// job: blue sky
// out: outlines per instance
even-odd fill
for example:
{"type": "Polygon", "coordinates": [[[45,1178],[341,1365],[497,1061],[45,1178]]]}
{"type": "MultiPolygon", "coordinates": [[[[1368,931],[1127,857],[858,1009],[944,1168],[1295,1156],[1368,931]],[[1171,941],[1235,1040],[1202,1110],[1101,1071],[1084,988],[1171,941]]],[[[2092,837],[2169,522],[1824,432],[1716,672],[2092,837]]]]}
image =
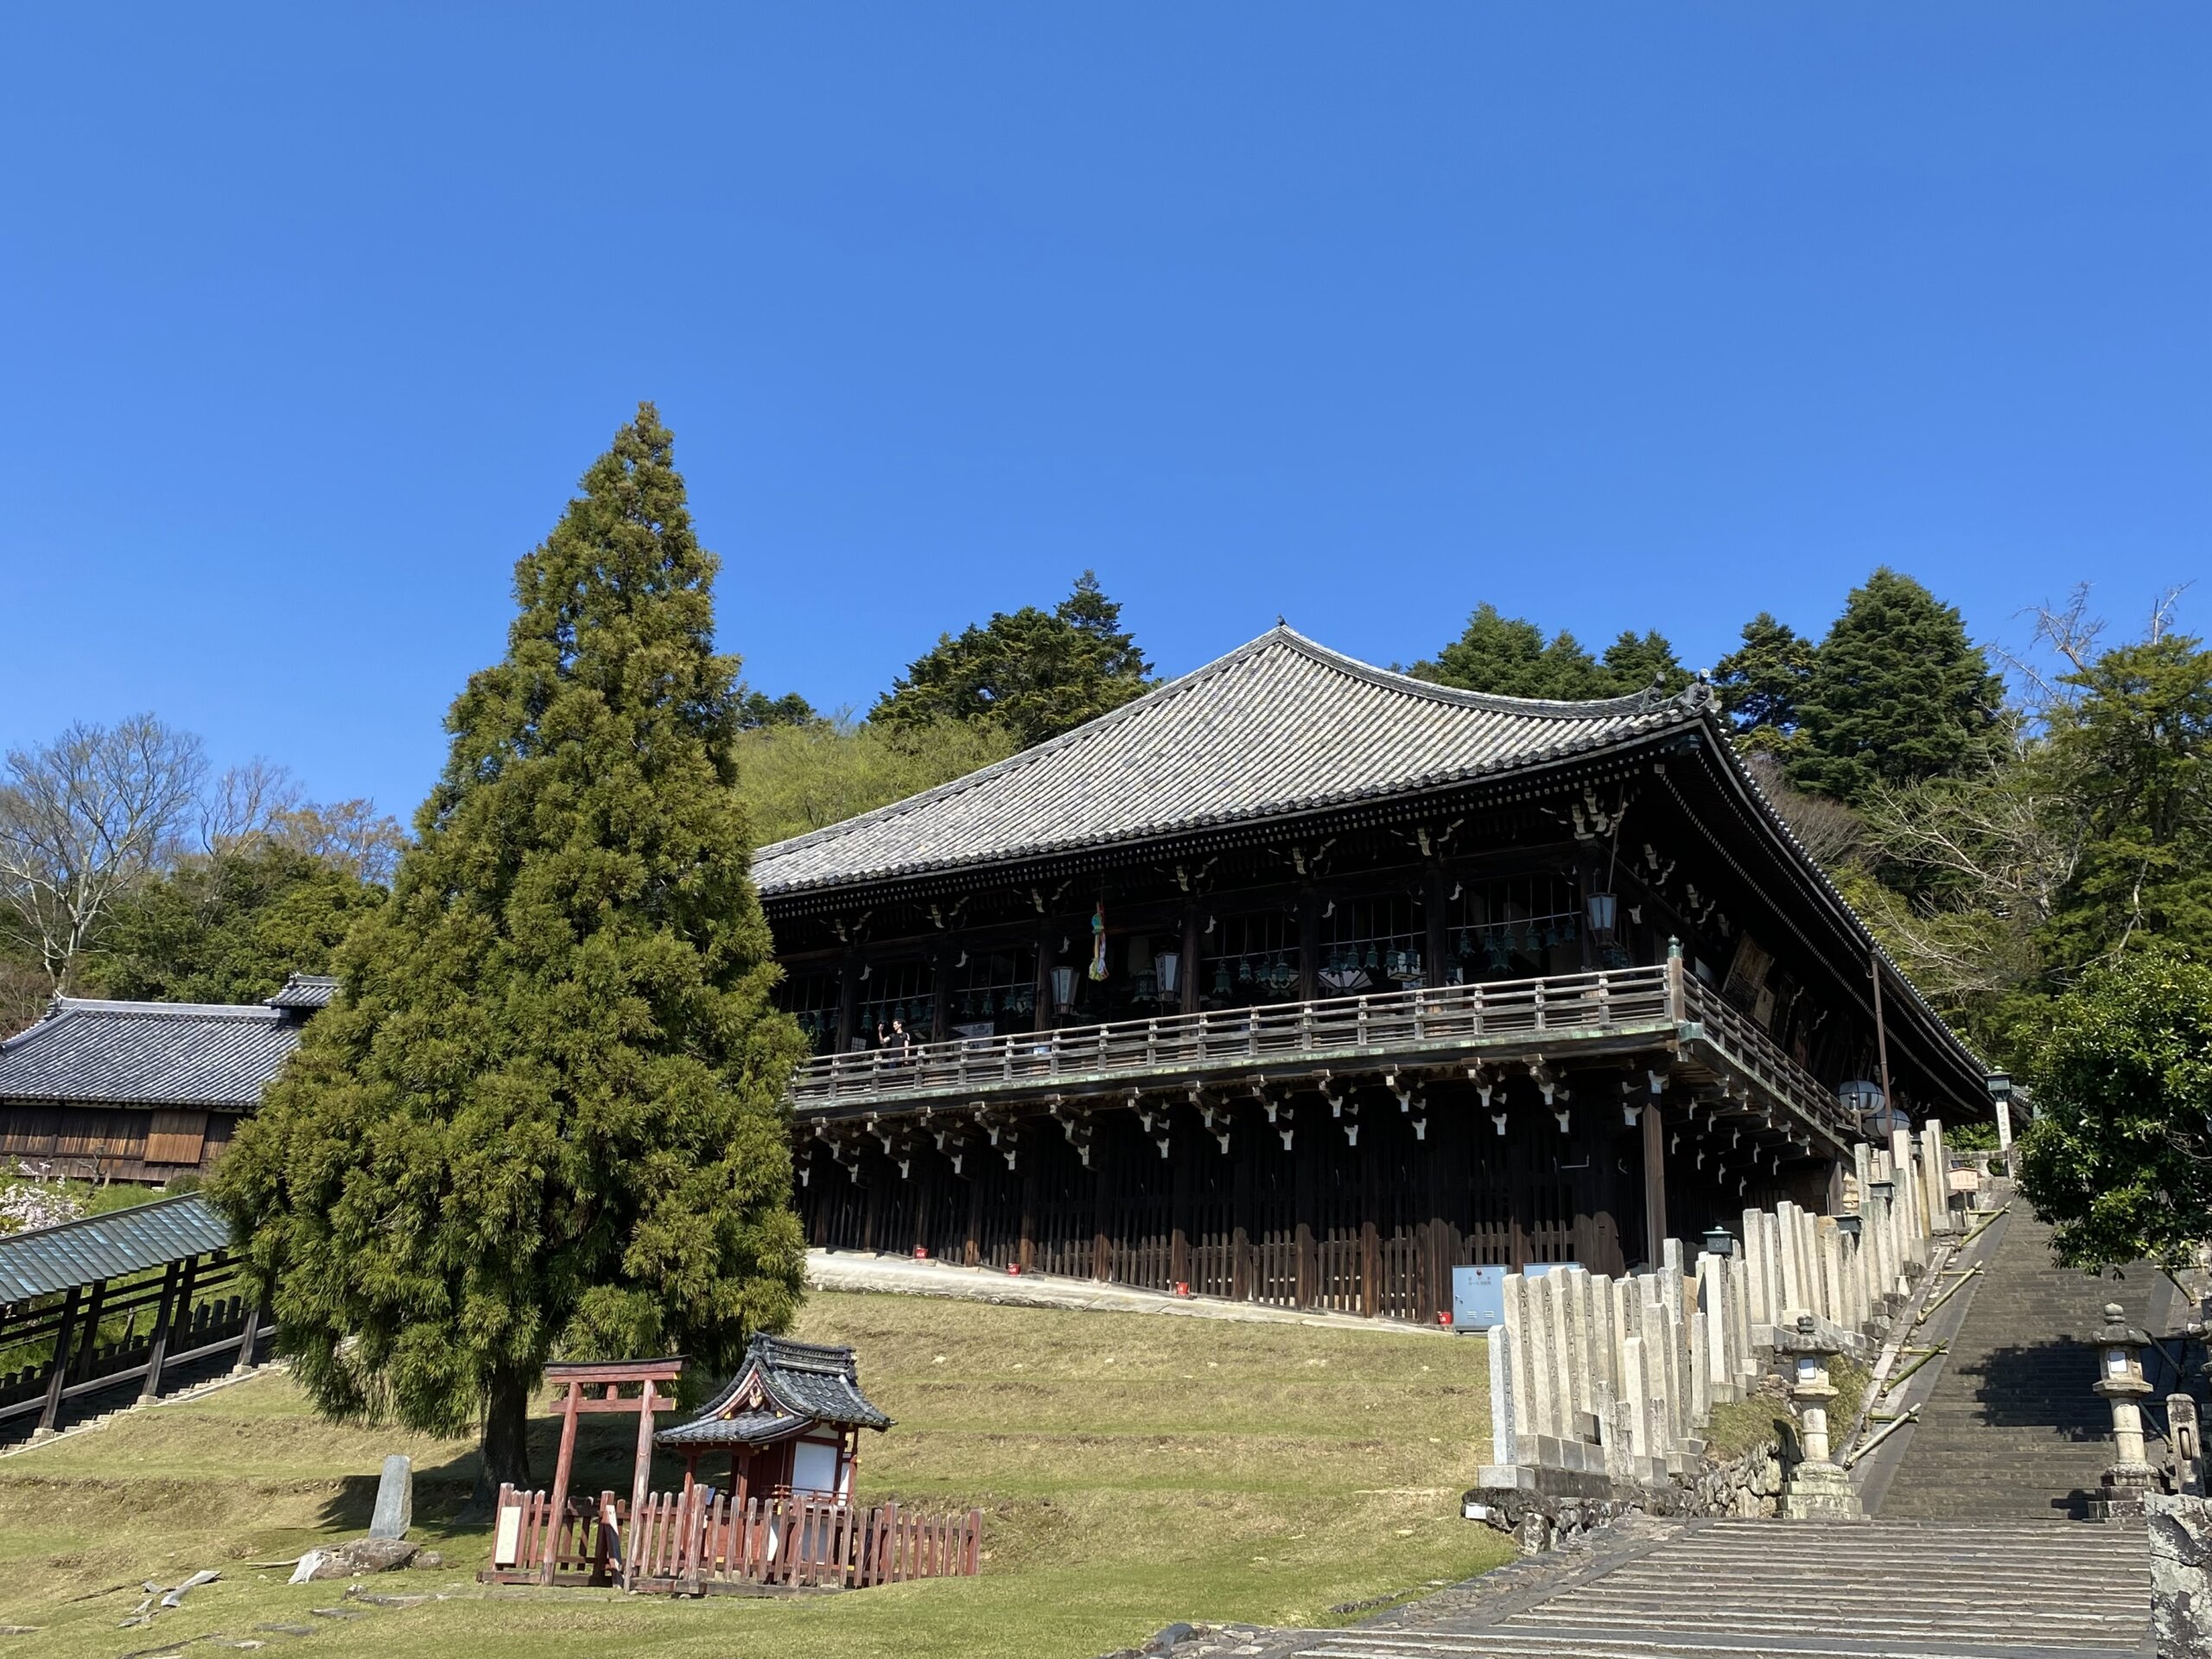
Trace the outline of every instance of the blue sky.
{"type": "MultiPolygon", "coordinates": [[[[2201,5],[1488,5],[43,7],[10,14],[0,223],[0,741],[147,708],[206,734],[217,756],[289,762],[317,792],[410,811],[442,759],[442,710],[467,673],[502,650],[511,570],[639,397],[661,404],[707,543],[722,554],[721,631],[757,686],[861,707],[941,631],[1023,602],[1050,603],[1093,566],[1163,671],[1186,670],[1286,616],[1335,646],[1385,663],[1431,652],[1482,599],[1596,641],[1656,626],[1705,664],[1762,607],[1817,632],[1870,567],[1895,563],[1962,607],[1980,638],[2021,638],[2020,609],[2088,578],[2116,616],[2206,569],[2212,497],[2212,11],[2201,5]]],[[[2212,582],[2183,619],[2212,631],[2212,582]]]]}

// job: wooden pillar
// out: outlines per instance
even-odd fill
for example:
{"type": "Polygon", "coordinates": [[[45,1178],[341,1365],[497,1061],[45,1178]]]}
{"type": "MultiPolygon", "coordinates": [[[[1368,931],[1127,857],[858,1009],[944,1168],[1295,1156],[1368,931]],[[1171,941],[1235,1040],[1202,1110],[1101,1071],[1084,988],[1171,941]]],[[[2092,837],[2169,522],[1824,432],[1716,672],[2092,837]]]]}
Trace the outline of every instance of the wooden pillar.
{"type": "Polygon", "coordinates": [[[1648,1267],[1656,1271],[1664,1259],[1663,1243],[1669,1234],[1665,1173],[1665,1147],[1666,1128],[1659,1101],[1652,1099],[1642,1113],[1646,1262],[1648,1267]]]}
{"type": "MultiPolygon", "coordinates": [[[[979,1265],[981,1259],[979,1235],[984,1185],[979,1177],[971,1175],[967,1178],[967,1199],[963,1254],[963,1263],[971,1266],[979,1265]]],[[[985,1154],[985,1148],[971,1146],[964,1161],[971,1164],[985,1154]]]]}
{"type": "Polygon", "coordinates": [[[1171,1232],[1169,1279],[1171,1285],[1188,1282],[1192,1275],[1190,1236],[1194,1196],[1194,1157],[1188,1153],[1185,1140],[1171,1116],[1166,1127],[1171,1137],[1171,1232]]]}
{"type": "Polygon", "coordinates": [[[1108,1167],[1115,1154],[1113,1148],[1115,1138],[1109,1126],[1108,1115],[1102,1112],[1095,1116],[1090,1160],[1092,1185],[1092,1278],[1099,1282],[1109,1282],[1114,1275],[1114,1230],[1109,1210],[1110,1191],[1108,1181],[1108,1167]]]}
{"type": "Polygon", "coordinates": [[[264,1292],[257,1295],[247,1306],[245,1326],[239,1340],[233,1368],[233,1374],[244,1373],[253,1369],[253,1355],[257,1337],[269,1307],[267,1294],[264,1292]]]}
{"type": "Polygon", "coordinates": [[[1322,994],[1319,980],[1320,913],[1324,900],[1313,885],[1309,882],[1301,887],[1298,905],[1299,948],[1299,997],[1301,1001],[1312,1002],[1322,994]]]}
{"type": "Polygon", "coordinates": [[[158,1396],[165,1363],[169,1333],[180,1285],[190,1272],[189,1262],[170,1262],[165,1269],[160,1298],[150,1337],[148,1367],[142,1382],[141,1401],[150,1401],[158,1396]]]}
{"type": "Polygon", "coordinates": [[[835,1052],[848,1052],[856,1034],[856,1010],[858,999],[860,963],[857,951],[848,951],[841,964],[839,981],[839,1000],[835,1052]]]}
{"type": "MultiPolygon", "coordinates": [[[[1323,1129],[1317,1117],[1296,1141],[1293,1168],[1294,1214],[1295,1304],[1301,1308],[1313,1306],[1318,1295],[1318,1262],[1314,1224],[1316,1172],[1314,1154],[1323,1129]]],[[[1317,1106],[1310,1101],[1306,1109],[1310,1118],[1316,1113],[1317,1106]]]]}
{"type": "Polygon", "coordinates": [[[1383,1127],[1379,1122],[1368,1127],[1369,1147],[1351,1152],[1359,1159],[1360,1261],[1361,1269],[1360,1311],[1364,1317],[1374,1318],[1379,1312],[1382,1268],[1379,1234],[1380,1179],[1373,1143],[1383,1127]]]}
{"type": "Polygon", "coordinates": [[[633,1588],[639,1563],[636,1548],[640,1516],[649,1494],[657,1384],[649,1377],[642,1385],[639,1404],[639,1423],[634,1461],[630,1516],[630,1537],[624,1541],[624,1588],[633,1588]]]}
{"type": "Polygon", "coordinates": [[[1442,868],[1433,861],[1424,874],[1423,902],[1425,936],[1424,985],[1433,987],[1449,983],[1449,891],[1442,868]]]}
{"type": "Polygon", "coordinates": [[[1231,1200],[1231,1296],[1239,1300],[1252,1300],[1255,1294],[1255,1274],[1250,1224],[1255,1183],[1255,1135],[1268,1132],[1256,1120],[1252,1126],[1236,1134],[1232,1141],[1231,1200]]]}
{"type": "Polygon", "coordinates": [[[1203,921],[1198,905],[1192,904],[1185,906],[1183,916],[1180,977],[1180,1009],[1185,1014],[1197,1013],[1200,1006],[1203,939],[1203,921]]]}
{"type": "Polygon", "coordinates": [[[85,1381],[90,1377],[94,1362],[96,1345],[109,1281],[104,1279],[94,1282],[84,1320],[84,1335],[73,1365],[74,1381],[85,1381]]]}
{"type": "Polygon", "coordinates": [[[541,1584],[552,1584],[557,1555],[557,1543],[563,1517],[573,1465],[581,1385],[571,1380],[563,1405],[562,1433],[556,1457],[547,1544],[539,1574],[541,1584]]]}
{"type": "Polygon", "coordinates": [[[1050,918],[1040,922],[1038,936],[1035,975],[1033,1029],[1041,1033],[1052,1029],[1058,1019],[1054,1007],[1052,970],[1057,960],[1056,943],[1058,938],[1050,918]]]}
{"type": "Polygon", "coordinates": [[[950,963],[955,957],[945,947],[940,946],[930,955],[931,978],[931,1026],[928,1040],[942,1042],[951,1039],[950,1022],[953,1010],[950,987],[950,963]]]}
{"type": "Polygon", "coordinates": [[[66,1294],[60,1326],[55,1335],[54,1353],[49,1363],[47,1394],[35,1432],[39,1436],[54,1433],[69,1372],[71,1345],[79,1330],[83,1292],[81,1287],[71,1287],[66,1294]]]}
{"type": "Polygon", "coordinates": [[[1024,1272],[1032,1270],[1034,1264],[1034,1240],[1037,1219],[1037,1152],[1033,1147],[1023,1147],[1020,1170],[1019,1237],[1016,1259],[1024,1272]]]}

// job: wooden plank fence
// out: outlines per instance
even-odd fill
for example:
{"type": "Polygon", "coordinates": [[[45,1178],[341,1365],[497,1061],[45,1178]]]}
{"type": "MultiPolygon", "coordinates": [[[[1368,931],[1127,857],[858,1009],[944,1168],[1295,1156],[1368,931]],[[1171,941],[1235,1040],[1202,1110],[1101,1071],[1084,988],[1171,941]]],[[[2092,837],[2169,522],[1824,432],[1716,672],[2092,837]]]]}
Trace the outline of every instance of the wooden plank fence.
{"type": "Polygon", "coordinates": [[[754,1498],[739,1507],[730,1497],[701,1486],[685,1493],[651,1494],[632,1524],[629,1503],[609,1491],[594,1502],[573,1497],[556,1522],[544,1491],[518,1491],[510,1485],[500,1489],[493,1566],[479,1578],[490,1582],[624,1586],[637,1592],[692,1595],[753,1592],[762,1588],[841,1589],[936,1577],[975,1575],[979,1570],[982,1515],[934,1516],[912,1512],[894,1503],[865,1509],[829,1497],[754,1498]]]}

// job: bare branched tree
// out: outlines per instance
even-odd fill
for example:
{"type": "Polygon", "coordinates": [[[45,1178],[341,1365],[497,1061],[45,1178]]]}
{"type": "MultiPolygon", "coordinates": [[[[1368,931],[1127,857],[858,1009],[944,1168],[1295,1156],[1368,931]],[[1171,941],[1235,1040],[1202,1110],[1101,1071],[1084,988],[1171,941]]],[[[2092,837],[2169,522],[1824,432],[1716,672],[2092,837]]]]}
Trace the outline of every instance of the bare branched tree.
{"type": "Polygon", "coordinates": [[[268,832],[280,817],[305,805],[304,791],[289,768],[257,756],[243,765],[228,767],[214,779],[202,797],[200,812],[200,851],[213,853],[237,847],[268,832]]]}
{"type": "Polygon", "coordinates": [[[1857,861],[1865,841],[1865,828],[1858,813],[1850,806],[1830,797],[1814,795],[1797,790],[1787,781],[1780,757],[1770,752],[1756,752],[1745,757],[1745,764],[1765,796],[1815,861],[1833,872],[1857,861]]]}
{"type": "Polygon", "coordinates": [[[275,813],[264,831],[272,840],[346,870],[363,880],[390,887],[408,839],[401,825],[392,817],[378,813],[372,800],[356,798],[332,804],[301,803],[275,813]]]}
{"type": "Polygon", "coordinates": [[[54,990],[70,989],[74,969],[110,907],[122,893],[160,867],[193,823],[207,766],[200,741],[146,714],[130,717],[111,728],[79,721],[48,746],[9,751],[0,779],[0,927],[40,963],[54,990]]]}

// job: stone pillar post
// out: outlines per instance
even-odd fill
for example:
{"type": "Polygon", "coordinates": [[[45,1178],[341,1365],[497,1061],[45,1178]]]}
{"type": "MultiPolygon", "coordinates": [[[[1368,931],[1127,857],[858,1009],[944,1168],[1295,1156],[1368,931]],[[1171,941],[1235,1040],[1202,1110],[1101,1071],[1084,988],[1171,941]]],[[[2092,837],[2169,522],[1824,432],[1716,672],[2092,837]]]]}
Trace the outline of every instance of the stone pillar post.
{"type": "Polygon", "coordinates": [[[1948,1158],[1940,1120],[1931,1118],[1923,1126],[1922,1146],[1929,1224],[1930,1235],[1947,1235],[1952,1230],[1949,1216],[1949,1191],[1948,1158]]]}

